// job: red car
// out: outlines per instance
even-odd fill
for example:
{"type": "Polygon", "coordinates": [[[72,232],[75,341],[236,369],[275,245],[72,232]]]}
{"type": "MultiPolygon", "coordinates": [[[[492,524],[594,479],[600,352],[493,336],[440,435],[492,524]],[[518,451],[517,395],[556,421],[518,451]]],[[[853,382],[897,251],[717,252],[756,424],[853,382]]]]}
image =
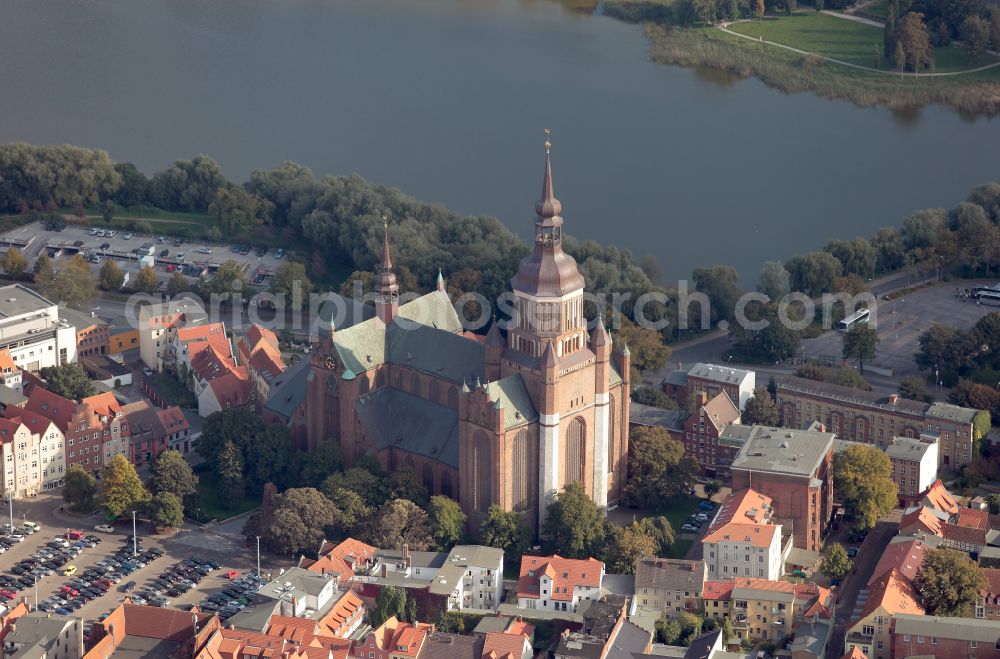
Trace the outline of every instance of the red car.
{"type": "Polygon", "coordinates": [[[71,596],[75,596],[79,594],[77,590],[68,585],[64,585],[59,588],[59,592],[71,595],[71,596]]]}
{"type": "Polygon", "coordinates": [[[14,591],[7,589],[0,589],[0,596],[10,600],[16,599],[17,595],[14,591]]]}
{"type": "Polygon", "coordinates": [[[171,273],[175,271],[177,267],[175,264],[168,264],[165,269],[166,272],[171,273]]]}

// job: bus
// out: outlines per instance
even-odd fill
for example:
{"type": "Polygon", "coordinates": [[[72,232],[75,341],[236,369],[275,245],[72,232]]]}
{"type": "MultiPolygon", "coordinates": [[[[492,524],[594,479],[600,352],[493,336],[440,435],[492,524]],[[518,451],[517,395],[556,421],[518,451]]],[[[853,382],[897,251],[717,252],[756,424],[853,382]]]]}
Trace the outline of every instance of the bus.
{"type": "Polygon", "coordinates": [[[978,304],[1000,305],[1000,290],[988,287],[975,287],[969,296],[976,300],[978,304]]]}
{"type": "Polygon", "coordinates": [[[870,312],[866,307],[855,312],[837,323],[837,330],[841,332],[846,332],[856,325],[865,324],[869,323],[870,312]]]}

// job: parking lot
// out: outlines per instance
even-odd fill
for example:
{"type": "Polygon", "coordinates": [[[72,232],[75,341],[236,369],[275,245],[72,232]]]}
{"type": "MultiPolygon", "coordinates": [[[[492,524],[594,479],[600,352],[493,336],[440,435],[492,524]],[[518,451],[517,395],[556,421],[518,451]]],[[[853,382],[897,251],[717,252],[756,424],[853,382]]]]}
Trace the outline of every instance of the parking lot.
{"type": "MultiPolygon", "coordinates": [[[[880,339],[872,366],[895,371],[896,378],[919,374],[913,356],[919,349],[919,336],[933,325],[938,324],[967,329],[982,317],[999,309],[993,306],[977,304],[974,300],[964,300],[955,296],[956,284],[943,283],[929,287],[916,290],[894,301],[879,299],[873,323],[877,330],[880,339]]],[[[806,359],[817,357],[839,359],[842,351],[842,335],[835,331],[829,331],[818,337],[801,341],[806,359]]],[[[961,285],[962,290],[975,286],[996,284],[995,280],[963,281],[961,285]]]]}
{"type": "MultiPolygon", "coordinates": [[[[0,590],[6,589],[12,579],[27,577],[10,573],[17,566],[38,569],[21,563],[42,551],[52,554],[65,549],[46,546],[72,529],[100,540],[97,544],[89,542],[57,569],[50,563],[52,574],[40,577],[36,583],[38,602],[45,608],[56,610],[61,603],[50,600],[55,594],[69,600],[80,598],[63,587],[68,584],[77,593],[97,589],[71,614],[92,621],[118,606],[127,595],[145,597],[147,603],[178,607],[200,604],[215,596],[220,603],[219,610],[228,607],[228,615],[236,612],[249,592],[256,589],[256,583],[251,581],[256,561],[255,554],[229,536],[210,534],[195,527],[182,529],[173,537],[155,536],[140,522],[138,529],[140,560],[146,564],[122,568],[132,557],[132,545],[128,538],[133,527],[130,522],[119,525],[113,533],[97,532],[92,518],[75,525],[51,519],[59,506],[58,495],[46,494],[31,499],[14,501],[14,528],[21,529],[25,519],[37,522],[41,528],[0,555],[0,590]],[[72,564],[76,569],[72,575],[64,575],[63,571],[72,564]],[[162,599],[151,598],[149,588],[154,588],[162,599]],[[126,595],[123,588],[130,582],[135,582],[126,595]],[[99,579],[111,579],[113,583],[98,584],[99,579]],[[155,583],[168,573],[167,582],[155,583]],[[220,595],[224,589],[230,591],[230,595],[220,595]]],[[[35,603],[35,586],[20,586],[16,595],[35,603]]],[[[262,566],[265,575],[277,568],[273,561],[264,555],[262,566]]],[[[287,568],[290,564],[286,559],[280,563],[287,568]]],[[[0,514],[0,525],[8,518],[0,514]]],[[[6,532],[0,531],[0,537],[10,537],[6,532]]]]}
{"type": "Polygon", "coordinates": [[[232,260],[242,265],[247,280],[259,285],[266,284],[267,277],[283,262],[284,252],[279,249],[252,248],[246,245],[221,244],[177,238],[163,234],[147,235],[121,230],[100,229],[66,224],[62,230],[54,230],[36,222],[9,231],[0,236],[0,244],[19,246],[32,264],[40,253],[46,252],[56,261],[79,254],[91,261],[95,276],[104,259],[113,259],[134,276],[140,267],[140,257],[150,258],[161,281],[166,281],[174,270],[179,270],[192,281],[203,276],[209,276],[224,262],[232,260]]]}

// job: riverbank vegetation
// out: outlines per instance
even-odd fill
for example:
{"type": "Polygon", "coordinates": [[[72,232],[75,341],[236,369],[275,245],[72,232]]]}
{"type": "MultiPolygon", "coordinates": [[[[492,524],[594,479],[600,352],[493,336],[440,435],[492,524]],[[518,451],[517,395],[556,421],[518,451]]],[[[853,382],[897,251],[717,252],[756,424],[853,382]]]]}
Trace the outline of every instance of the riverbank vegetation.
{"type": "MultiPolygon", "coordinates": [[[[989,9],[979,0],[965,0],[947,4],[942,0],[883,0],[870,4],[860,3],[859,15],[868,9],[885,17],[886,28],[798,7],[795,0],[608,0],[604,14],[617,19],[645,24],[653,61],[666,64],[719,69],[740,77],[756,76],[769,85],[787,92],[812,91],[826,98],[847,99],[860,106],[880,105],[894,109],[905,109],[940,103],[969,114],[1000,112],[1000,66],[992,66],[1000,60],[989,52],[1000,45],[1000,9],[989,9]],[[725,31],[716,25],[726,21],[725,31]]],[[[816,0],[817,9],[843,8],[843,0],[816,0]]]]}

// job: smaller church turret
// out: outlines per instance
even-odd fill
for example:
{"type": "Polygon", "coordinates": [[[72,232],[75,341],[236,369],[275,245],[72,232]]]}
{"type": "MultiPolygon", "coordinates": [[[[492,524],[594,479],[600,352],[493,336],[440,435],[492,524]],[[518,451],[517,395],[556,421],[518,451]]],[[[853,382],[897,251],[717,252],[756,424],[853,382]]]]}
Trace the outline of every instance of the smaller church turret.
{"type": "Polygon", "coordinates": [[[376,293],[376,314],[386,325],[390,324],[395,317],[398,310],[399,292],[398,284],[394,273],[390,255],[387,224],[387,217],[383,215],[384,227],[384,236],[382,257],[379,265],[375,283],[376,293]]]}
{"type": "Polygon", "coordinates": [[[439,267],[439,271],[437,276],[436,285],[436,290],[438,291],[445,292],[446,290],[445,281],[441,270],[439,267]]]}
{"type": "Polygon", "coordinates": [[[500,365],[505,343],[500,331],[497,319],[494,317],[493,322],[487,334],[485,345],[486,379],[489,381],[494,381],[500,379],[501,375],[500,370],[500,365]]]}

